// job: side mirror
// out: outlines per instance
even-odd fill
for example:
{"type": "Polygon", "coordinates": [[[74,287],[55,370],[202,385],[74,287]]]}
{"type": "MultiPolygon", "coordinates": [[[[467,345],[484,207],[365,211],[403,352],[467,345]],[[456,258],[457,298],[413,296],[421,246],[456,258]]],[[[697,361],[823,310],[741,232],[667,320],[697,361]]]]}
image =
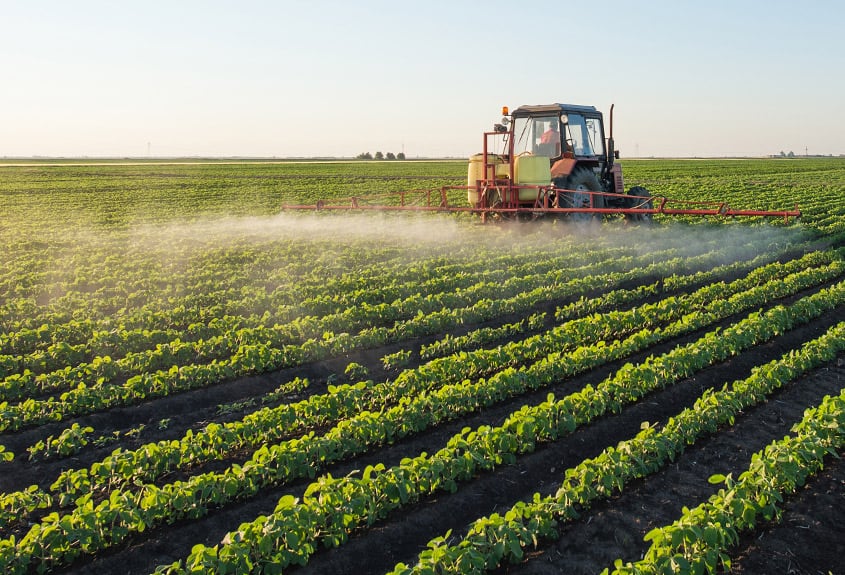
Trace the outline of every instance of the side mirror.
{"type": "Polygon", "coordinates": [[[619,150],[614,150],[614,158],[619,160],[620,156],[619,150]]]}

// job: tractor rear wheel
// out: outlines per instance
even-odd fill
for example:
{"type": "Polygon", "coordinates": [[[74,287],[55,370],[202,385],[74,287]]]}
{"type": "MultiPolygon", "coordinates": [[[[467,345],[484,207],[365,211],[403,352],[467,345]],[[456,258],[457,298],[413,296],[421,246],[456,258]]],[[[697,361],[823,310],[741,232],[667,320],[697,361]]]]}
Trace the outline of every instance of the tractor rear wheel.
{"type": "MultiPolygon", "coordinates": [[[[628,208],[638,208],[653,209],[653,202],[650,198],[651,194],[646,188],[639,186],[633,186],[628,192],[628,208]]],[[[650,223],[653,218],[652,213],[628,213],[625,218],[631,222],[650,223]]]]}
{"type": "MultiPolygon", "coordinates": [[[[601,192],[602,188],[597,176],[591,169],[581,168],[575,170],[566,180],[564,185],[565,189],[574,190],[573,192],[563,192],[560,207],[582,207],[605,208],[604,196],[591,194],[586,192],[601,192]]],[[[600,218],[600,214],[573,212],[569,218],[575,221],[588,221],[596,218],[600,218]]]]}

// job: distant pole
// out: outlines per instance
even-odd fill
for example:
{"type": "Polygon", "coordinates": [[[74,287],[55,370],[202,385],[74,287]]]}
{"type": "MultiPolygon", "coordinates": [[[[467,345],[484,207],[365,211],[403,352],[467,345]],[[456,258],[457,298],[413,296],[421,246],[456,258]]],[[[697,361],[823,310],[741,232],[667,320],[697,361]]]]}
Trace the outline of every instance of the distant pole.
{"type": "Polygon", "coordinates": [[[150,142],[147,142],[147,154],[148,158],[150,156],[150,152],[151,144],[150,142]]]}

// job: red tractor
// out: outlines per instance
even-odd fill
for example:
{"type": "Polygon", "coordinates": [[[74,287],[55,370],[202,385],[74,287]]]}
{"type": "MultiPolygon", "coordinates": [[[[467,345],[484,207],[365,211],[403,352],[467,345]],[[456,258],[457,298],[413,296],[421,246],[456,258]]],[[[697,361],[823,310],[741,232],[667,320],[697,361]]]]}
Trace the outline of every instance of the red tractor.
{"type": "Polygon", "coordinates": [[[485,133],[484,152],[471,158],[468,173],[469,203],[479,210],[492,209],[506,217],[517,216],[535,217],[548,214],[560,214],[576,220],[588,219],[608,213],[624,213],[631,221],[649,220],[654,210],[654,202],[645,188],[635,187],[625,193],[621,166],[613,161],[618,158],[612,134],[612,106],[610,134],[606,139],[602,113],[592,106],[551,104],[519,107],[510,114],[504,107],[502,123],[494,125],[494,131],[485,133]],[[504,152],[500,154],[490,152],[491,144],[504,152]]]}

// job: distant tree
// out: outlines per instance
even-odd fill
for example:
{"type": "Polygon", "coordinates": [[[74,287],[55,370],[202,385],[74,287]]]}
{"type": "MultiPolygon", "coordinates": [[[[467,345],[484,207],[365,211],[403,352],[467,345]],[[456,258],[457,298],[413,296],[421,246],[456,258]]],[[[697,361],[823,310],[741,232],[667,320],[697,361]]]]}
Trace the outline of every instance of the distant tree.
{"type": "Polygon", "coordinates": [[[793,151],[790,151],[787,155],[787,157],[792,158],[796,157],[793,151]]]}
{"type": "Polygon", "coordinates": [[[399,152],[401,153],[397,154],[397,159],[400,160],[406,160],[404,152],[399,152]]]}
{"type": "Polygon", "coordinates": [[[386,155],[386,159],[389,160],[395,160],[396,158],[395,154],[391,152],[388,152],[386,155]]]}
{"type": "Polygon", "coordinates": [[[363,160],[372,160],[373,158],[372,154],[369,152],[365,152],[360,154],[356,157],[356,159],[363,160]]]}
{"type": "Polygon", "coordinates": [[[381,151],[377,151],[375,154],[374,159],[379,160],[383,160],[384,158],[384,156],[382,152],[381,151]]]}

